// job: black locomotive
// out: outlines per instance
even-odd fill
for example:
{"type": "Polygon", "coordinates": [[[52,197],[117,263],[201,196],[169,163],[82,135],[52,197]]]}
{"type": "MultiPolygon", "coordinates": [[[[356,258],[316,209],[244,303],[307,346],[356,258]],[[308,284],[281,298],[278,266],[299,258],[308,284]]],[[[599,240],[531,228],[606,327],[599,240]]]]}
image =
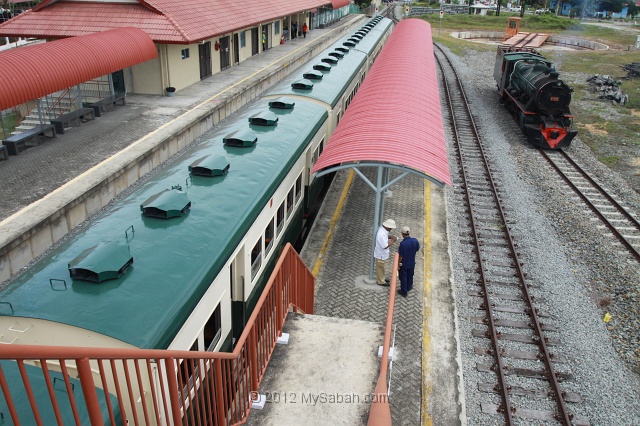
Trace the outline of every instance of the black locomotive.
{"type": "Polygon", "coordinates": [[[558,79],[559,75],[554,68],[552,63],[534,50],[529,48],[515,49],[509,46],[499,46],[494,71],[494,78],[497,84],[501,102],[505,103],[510,111],[515,115],[529,142],[536,146],[545,148],[556,149],[567,147],[577,134],[576,130],[572,129],[572,118],[569,107],[573,90],[562,81],[558,79]]]}

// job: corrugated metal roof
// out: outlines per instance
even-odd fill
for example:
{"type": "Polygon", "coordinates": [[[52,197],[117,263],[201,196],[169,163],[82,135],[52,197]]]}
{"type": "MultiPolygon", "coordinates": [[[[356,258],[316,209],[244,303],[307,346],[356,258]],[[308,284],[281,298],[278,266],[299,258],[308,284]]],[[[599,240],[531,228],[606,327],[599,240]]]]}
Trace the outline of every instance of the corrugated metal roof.
{"type": "Polygon", "coordinates": [[[402,166],[430,176],[440,183],[451,184],[447,159],[446,145],[441,114],[439,92],[430,26],[427,22],[416,19],[406,19],[397,25],[335,131],[311,172],[315,172],[345,163],[379,162],[402,166]]]}
{"type": "MultiPolygon", "coordinates": [[[[329,0],[247,0],[242,2],[227,0],[194,0],[186,1],[164,0],[138,0],[138,4],[74,2],[46,0],[31,11],[24,13],[0,26],[0,35],[36,37],[65,37],[81,35],[104,30],[123,27],[135,27],[144,30],[155,42],[170,43],[192,43],[255,25],[331,3],[329,0]]],[[[347,0],[335,0],[340,4],[347,0]]]]}
{"type": "Polygon", "coordinates": [[[122,28],[104,32],[45,43],[27,46],[0,52],[0,111],[8,108],[84,82],[157,57],[156,46],[146,33],[136,28],[122,28]]]}

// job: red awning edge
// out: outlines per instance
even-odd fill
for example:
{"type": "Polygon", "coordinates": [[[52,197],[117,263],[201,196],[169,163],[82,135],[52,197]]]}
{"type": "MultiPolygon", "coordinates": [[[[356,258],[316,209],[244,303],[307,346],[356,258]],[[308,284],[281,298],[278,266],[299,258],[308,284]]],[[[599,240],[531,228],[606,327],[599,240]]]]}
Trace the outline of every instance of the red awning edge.
{"type": "Polygon", "coordinates": [[[0,111],[76,85],[95,78],[156,58],[158,54],[154,43],[144,31],[136,28],[122,28],[102,32],[16,48],[0,52],[0,111]]]}

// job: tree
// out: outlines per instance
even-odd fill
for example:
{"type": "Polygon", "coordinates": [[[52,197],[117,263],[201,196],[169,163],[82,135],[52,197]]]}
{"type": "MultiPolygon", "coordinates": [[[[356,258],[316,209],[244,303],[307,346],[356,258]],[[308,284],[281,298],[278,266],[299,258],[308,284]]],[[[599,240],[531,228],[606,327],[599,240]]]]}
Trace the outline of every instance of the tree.
{"type": "Polygon", "coordinates": [[[628,16],[632,18],[634,18],[640,14],[640,8],[633,3],[634,2],[629,2],[628,7],[628,16]]]}

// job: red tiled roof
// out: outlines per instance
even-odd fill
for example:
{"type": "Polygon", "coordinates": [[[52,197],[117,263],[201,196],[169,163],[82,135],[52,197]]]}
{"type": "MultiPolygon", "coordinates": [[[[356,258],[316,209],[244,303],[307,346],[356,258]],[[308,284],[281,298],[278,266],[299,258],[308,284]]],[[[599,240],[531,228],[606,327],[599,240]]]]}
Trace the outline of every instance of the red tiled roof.
{"type": "MultiPolygon", "coordinates": [[[[144,30],[155,42],[168,43],[192,43],[272,20],[291,14],[310,10],[316,7],[331,3],[331,0],[248,0],[244,1],[230,0],[138,0],[138,4],[128,3],[76,2],[46,0],[31,11],[22,14],[0,25],[0,35],[48,38],[57,38],[74,36],[123,27],[134,27],[144,30]]],[[[334,0],[333,3],[342,4],[348,0],[334,0]]]]}
{"type": "Polygon", "coordinates": [[[374,163],[391,164],[410,169],[427,175],[440,184],[451,184],[440,104],[439,92],[430,26],[427,22],[417,19],[407,19],[400,22],[395,28],[371,69],[312,170],[316,172],[343,164],[374,163]]]}
{"type": "Polygon", "coordinates": [[[157,51],[154,43],[144,31],[134,28],[123,28],[99,33],[21,47],[0,52],[0,111],[57,91],[62,90],[103,75],[108,74],[157,57],[157,51]]]}
{"type": "Polygon", "coordinates": [[[351,0],[331,0],[331,3],[333,7],[333,9],[338,9],[347,5],[351,3],[351,0]]]}

